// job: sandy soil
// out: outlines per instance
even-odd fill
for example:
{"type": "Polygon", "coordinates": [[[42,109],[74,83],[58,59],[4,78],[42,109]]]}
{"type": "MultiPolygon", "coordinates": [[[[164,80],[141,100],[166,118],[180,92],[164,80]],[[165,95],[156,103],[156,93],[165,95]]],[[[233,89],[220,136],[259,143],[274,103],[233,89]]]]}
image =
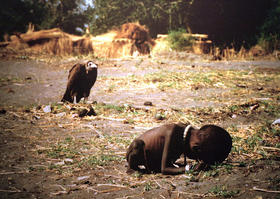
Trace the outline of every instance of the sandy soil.
{"type": "MultiPolygon", "coordinates": [[[[87,108],[89,104],[67,105],[59,103],[66,86],[68,71],[77,60],[67,59],[49,63],[31,60],[0,60],[0,147],[1,151],[0,178],[0,198],[224,198],[228,197],[239,198],[280,198],[280,172],[279,145],[273,145],[265,158],[256,157],[249,153],[233,152],[224,164],[215,167],[209,171],[172,176],[157,174],[144,175],[140,174],[127,175],[124,155],[127,147],[132,139],[146,130],[169,122],[190,121],[198,125],[209,123],[214,123],[224,127],[230,132],[242,132],[237,128],[253,129],[254,124],[260,124],[264,117],[268,123],[280,117],[280,110],[274,110],[273,114],[264,110],[257,113],[219,111],[230,105],[240,104],[250,101],[256,101],[262,106],[259,101],[272,100],[280,101],[279,87],[280,61],[228,61],[214,62],[195,57],[191,59],[175,59],[171,57],[151,58],[144,57],[140,58],[99,60],[98,79],[91,92],[89,100],[98,102],[92,104],[98,116],[77,117],[77,109],[87,108]],[[266,73],[272,75],[263,80],[255,79],[253,83],[229,86],[225,83],[218,84],[192,80],[192,84],[182,87],[181,75],[170,84],[161,79],[173,74],[187,74],[194,77],[204,73],[211,74],[226,74],[231,72],[239,74],[266,73]],[[165,115],[162,121],[154,117],[157,112],[165,115]],[[43,108],[50,104],[53,110],[48,113],[43,108]],[[151,101],[154,106],[144,106],[145,101],[151,101]],[[236,88],[241,88],[242,95],[236,94],[236,88]]],[[[279,134],[274,139],[279,143],[279,134]]]]}

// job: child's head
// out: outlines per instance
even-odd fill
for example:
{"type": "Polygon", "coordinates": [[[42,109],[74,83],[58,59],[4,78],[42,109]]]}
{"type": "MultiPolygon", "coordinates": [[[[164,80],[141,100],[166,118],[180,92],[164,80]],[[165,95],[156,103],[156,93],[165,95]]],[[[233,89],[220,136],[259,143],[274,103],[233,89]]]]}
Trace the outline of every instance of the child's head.
{"type": "Polygon", "coordinates": [[[190,145],[192,156],[196,159],[201,160],[205,163],[208,164],[212,164],[219,163],[225,160],[230,152],[231,150],[232,144],[232,140],[228,132],[222,128],[214,125],[206,125],[197,130],[193,130],[190,139],[190,145]]]}

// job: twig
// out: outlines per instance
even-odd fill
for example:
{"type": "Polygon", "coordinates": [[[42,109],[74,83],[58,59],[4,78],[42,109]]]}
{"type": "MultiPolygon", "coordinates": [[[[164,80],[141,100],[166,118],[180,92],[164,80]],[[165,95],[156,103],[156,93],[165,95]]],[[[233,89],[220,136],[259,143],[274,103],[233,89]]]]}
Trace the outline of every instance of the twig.
{"type": "Polygon", "coordinates": [[[141,194],[133,195],[125,196],[121,198],[115,198],[118,199],[124,199],[131,198],[135,198],[139,196],[143,195],[142,192],[141,194]]]}
{"type": "Polygon", "coordinates": [[[100,193],[106,193],[116,191],[118,191],[123,188],[119,187],[116,187],[114,188],[103,190],[97,192],[100,193]]]}
{"type": "Polygon", "coordinates": [[[64,194],[67,194],[67,191],[57,191],[59,192],[51,193],[49,194],[52,196],[64,194]]]}
{"type": "Polygon", "coordinates": [[[268,147],[262,146],[261,148],[270,150],[279,151],[280,151],[280,148],[272,147],[268,147]]]}
{"type": "Polygon", "coordinates": [[[126,120],[127,119],[123,119],[111,118],[102,116],[98,116],[98,118],[109,120],[116,121],[120,121],[121,122],[126,120]]]}
{"type": "Polygon", "coordinates": [[[13,193],[23,192],[19,190],[18,189],[14,190],[1,190],[0,188],[0,192],[4,192],[13,193]]]}
{"type": "Polygon", "coordinates": [[[254,188],[250,190],[265,192],[270,193],[280,193],[280,191],[276,191],[272,190],[263,189],[255,187],[252,187],[254,188]]]}
{"type": "Polygon", "coordinates": [[[0,175],[7,175],[14,174],[18,174],[27,173],[25,171],[21,171],[19,172],[6,172],[0,173],[0,175]]]}
{"type": "Polygon", "coordinates": [[[171,192],[182,194],[190,195],[200,197],[204,197],[207,195],[203,194],[199,194],[187,192],[177,191],[173,191],[171,192]]]}
{"type": "Polygon", "coordinates": [[[97,184],[98,188],[100,186],[109,186],[123,188],[129,188],[126,186],[115,184],[97,184]]]}
{"type": "Polygon", "coordinates": [[[10,112],[11,114],[19,118],[21,118],[21,116],[13,112],[10,112]]]}
{"type": "Polygon", "coordinates": [[[98,135],[100,138],[104,138],[104,137],[101,132],[97,130],[97,129],[90,125],[85,125],[87,124],[83,125],[82,126],[82,127],[86,127],[91,129],[95,131],[98,135]]]}
{"type": "Polygon", "coordinates": [[[55,186],[60,187],[63,191],[67,191],[65,190],[67,189],[62,186],[57,184],[52,186],[55,186]]]}
{"type": "Polygon", "coordinates": [[[154,179],[153,181],[161,188],[164,189],[168,189],[166,188],[161,185],[154,179]]]}

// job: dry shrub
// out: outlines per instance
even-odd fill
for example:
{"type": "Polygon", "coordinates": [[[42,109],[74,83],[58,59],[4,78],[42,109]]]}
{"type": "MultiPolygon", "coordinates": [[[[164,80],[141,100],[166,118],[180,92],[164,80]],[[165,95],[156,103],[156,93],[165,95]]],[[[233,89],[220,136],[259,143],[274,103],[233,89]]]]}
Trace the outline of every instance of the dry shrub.
{"type": "Polygon", "coordinates": [[[83,38],[75,42],[74,43],[75,52],[77,53],[84,54],[88,54],[92,52],[93,52],[93,45],[91,40],[90,37],[86,37],[84,38],[83,38]]]}
{"type": "Polygon", "coordinates": [[[167,53],[171,51],[170,46],[169,48],[169,44],[166,38],[167,38],[167,35],[162,35],[160,33],[157,37],[156,41],[155,39],[155,44],[152,49],[151,54],[156,56],[157,55],[164,53],[167,53]]]}
{"type": "Polygon", "coordinates": [[[133,47],[133,43],[128,39],[117,39],[119,40],[106,41],[102,43],[101,42],[97,43],[94,43],[94,48],[95,56],[100,57],[108,57],[112,58],[125,57],[133,55],[134,50],[133,47]]]}
{"type": "Polygon", "coordinates": [[[115,36],[116,40],[118,38],[125,38],[133,40],[139,43],[144,43],[142,42],[148,41],[150,40],[149,33],[148,29],[144,26],[142,26],[138,23],[125,23],[127,24],[123,24],[119,30],[117,31],[117,35],[115,36]]]}
{"type": "Polygon", "coordinates": [[[18,50],[25,49],[23,50],[29,51],[33,53],[46,53],[56,55],[69,55],[75,53],[81,53],[79,54],[89,53],[93,51],[92,43],[89,37],[84,37],[68,34],[64,32],[57,28],[52,29],[48,30],[34,31],[34,27],[30,25],[27,33],[21,34],[12,35],[10,38],[11,42],[9,43],[8,47],[18,50]]]}
{"type": "Polygon", "coordinates": [[[17,50],[21,50],[23,49],[32,53],[46,53],[56,55],[85,54],[93,53],[94,51],[95,56],[104,57],[112,57],[116,58],[119,57],[132,56],[137,52],[141,54],[150,54],[150,46],[154,45],[154,41],[150,38],[148,29],[147,28],[136,23],[128,23],[121,26],[118,30],[114,30],[108,33],[94,37],[91,37],[88,32],[85,36],[77,36],[65,33],[57,28],[48,30],[34,31],[34,27],[30,23],[27,33],[12,35],[8,47],[17,50]]]}
{"type": "Polygon", "coordinates": [[[210,50],[212,46],[212,41],[208,40],[206,41],[195,41],[192,46],[192,49],[195,54],[206,54],[210,53],[210,50]]]}
{"type": "Polygon", "coordinates": [[[150,46],[154,45],[154,41],[150,38],[148,29],[142,26],[137,23],[128,23],[122,25],[119,29],[115,29],[105,34],[101,35],[91,38],[92,43],[95,56],[102,57],[107,57],[114,58],[132,56],[138,54],[146,55],[150,53],[150,46]]]}
{"type": "Polygon", "coordinates": [[[146,27],[141,25],[138,23],[125,23],[127,24],[123,24],[116,32],[116,34],[115,39],[124,38],[130,39],[134,43],[132,48],[137,49],[137,51],[141,54],[149,54],[150,52],[150,46],[154,46],[155,44],[155,42],[150,38],[149,31],[146,27]]]}
{"type": "Polygon", "coordinates": [[[259,45],[256,45],[252,47],[249,51],[249,55],[255,57],[260,56],[264,56],[266,53],[264,49],[259,45]]]}

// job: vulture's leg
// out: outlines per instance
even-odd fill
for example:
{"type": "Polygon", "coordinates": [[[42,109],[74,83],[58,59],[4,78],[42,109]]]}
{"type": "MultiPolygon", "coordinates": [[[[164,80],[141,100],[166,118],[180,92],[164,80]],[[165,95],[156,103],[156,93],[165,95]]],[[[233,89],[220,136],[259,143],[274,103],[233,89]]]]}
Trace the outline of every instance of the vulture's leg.
{"type": "Polygon", "coordinates": [[[88,100],[88,97],[84,97],[84,104],[86,104],[88,100]]]}
{"type": "Polygon", "coordinates": [[[74,102],[72,103],[77,104],[77,100],[75,95],[74,98],[74,102]]]}

